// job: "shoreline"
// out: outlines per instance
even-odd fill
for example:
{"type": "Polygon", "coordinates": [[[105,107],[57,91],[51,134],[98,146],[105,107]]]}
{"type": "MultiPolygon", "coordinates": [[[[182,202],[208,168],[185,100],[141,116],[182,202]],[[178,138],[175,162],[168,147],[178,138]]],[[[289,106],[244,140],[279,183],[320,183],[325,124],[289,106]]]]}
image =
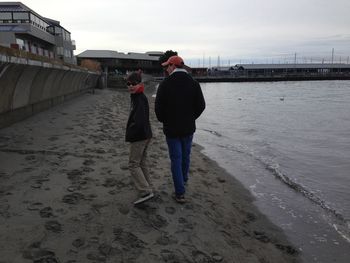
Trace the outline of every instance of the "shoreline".
{"type": "Polygon", "coordinates": [[[97,90],[95,95],[86,94],[7,128],[0,130],[0,175],[2,182],[0,190],[0,216],[1,228],[0,249],[3,262],[32,262],[36,260],[51,260],[53,262],[300,262],[298,253],[288,241],[282,230],[271,223],[253,204],[253,197],[244,186],[212,160],[201,153],[201,146],[193,144],[189,183],[186,196],[188,202],[184,205],[177,204],[171,197],[173,190],[167,148],[161,126],[157,121],[153,111],[154,99],[148,94],[152,127],[154,135],[148,153],[148,161],[156,195],[152,200],[137,208],[132,205],[136,192],[131,182],[127,167],[128,153],[128,144],[124,142],[124,131],[130,103],[128,93],[120,90],[97,90]]]}

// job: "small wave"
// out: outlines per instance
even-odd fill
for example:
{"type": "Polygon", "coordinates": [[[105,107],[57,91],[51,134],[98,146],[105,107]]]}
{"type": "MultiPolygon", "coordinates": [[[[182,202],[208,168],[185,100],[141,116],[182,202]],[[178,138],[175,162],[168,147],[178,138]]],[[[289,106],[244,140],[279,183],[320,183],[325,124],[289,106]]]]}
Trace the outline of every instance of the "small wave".
{"type": "Polygon", "coordinates": [[[324,209],[325,210],[335,216],[337,219],[346,224],[348,222],[341,213],[340,213],[335,209],[328,205],[325,200],[316,195],[310,190],[301,184],[296,182],[287,175],[282,172],[279,168],[279,164],[274,164],[273,161],[264,158],[259,156],[251,150],[246,147],[240,146],[239,147],[230,145],[218,145],[218,146],[226,149],[232,151],[240,153],[245,154],[256,160],[262,164],[265,168],[267,170],[272,173],[275,177],[281,181],[286,185],[296,191],[302,194],[307,198],[324,209]]]}
{"type": "Polygon", "coordinates": [[[338,228],[340,227],[335,224],[332,225],[333,227],[339,234],[340,235],[348,242],[350,243],[350,238],[345,234],[343,234],[345,233],[338,228]]]}
{"type": "Polygon", "coordinates": [[[222,134],[219,133],[215,131],[207,129],[200,129],[202,130],[210,133],[216,136],[221,137],[222,137],[222,134]]]}
{"type": "Polygon", "coordinates": [[[280,171],[276,165],[272,165],[267,163],[265,163],[261,160],[258,161],[260,161],[264,164],[266,169],[272,173],[275,177],[279,179],[288,186],[296,191],[301,193],[306,197],[313,202],[317,204],[327,211],[331,213],[338,219],[345,223],[346,221],[343,215],[341,214],[333,208],[328,205],[325,200],[322,199],[304,186],[294,181],[286,175],[280,171]]]}

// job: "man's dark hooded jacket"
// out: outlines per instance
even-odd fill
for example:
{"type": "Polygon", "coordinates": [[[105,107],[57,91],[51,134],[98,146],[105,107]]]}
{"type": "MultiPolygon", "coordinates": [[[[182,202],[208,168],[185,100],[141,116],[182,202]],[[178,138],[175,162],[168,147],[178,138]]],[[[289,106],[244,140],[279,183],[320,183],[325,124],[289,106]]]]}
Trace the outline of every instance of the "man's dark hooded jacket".
{"type": "Polygon", "coordinates": [[[155,102],[155,112],[159,121],[163,123],[163,131],[166,136],[172,138],[188,136],[194,133],[196,129],[195,121],[205,109],[205,102],[201,88],[198,82],[193,79],[187,72],[181,71],[174,71],[171,75],[165,78],[159,85],[155,102]]]}

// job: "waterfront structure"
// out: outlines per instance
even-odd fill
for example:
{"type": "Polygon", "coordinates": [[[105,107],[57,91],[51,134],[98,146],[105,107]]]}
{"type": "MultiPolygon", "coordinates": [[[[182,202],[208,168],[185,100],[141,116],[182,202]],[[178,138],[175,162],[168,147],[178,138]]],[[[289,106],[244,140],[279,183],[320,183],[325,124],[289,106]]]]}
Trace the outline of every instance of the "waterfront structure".
{"type": "Polygon", "coordinates": [[[296,64],[291,63],[289,64],[237,64],[233,69],[233,71],[237,71],[242,74],[248,76],[274,76],[282,75],[280,76],[295,75],[316,75],[339,74],[339,75],[346,74],[350,74],[350,64],[346,64],[336,63],[333,64],[329,63],[306,63],[302,64],[294,63],[296,64]]]}
{"type": "Polygon", "coordinates": [[[130,52],[126,54],[121,52],[114,51],[108,50],[87,50],[77,55],[77,61],[80,66],[83,60],[93,60],[99,62],[101,66],[103,72],[114,75],[119,73],[124,74],[128,71],[132,71],[141,69],[145,73],[153,74],[158,73],[162,71],[159,61],[159,57],[164,53],[162,52],[156,52],[136,53],[130,52]]]}
{"type": "Polygon", "coordinates": [[[40,15],[22,3],[20,2],[0,2],[0,45],[3,46],[26,51],[38,55],[59,59],[67,63],[76,64],[76,61],[73,52],[76,48],[75,45],[75,41],[71,40],[71,33],[59,24],[60,22],[40,15]]]}
{"type": "Polygon", "coordinates": [[[302,64],[294,63],[290,63],[286,64],[236,64],[235,66],[225,67],[214,67],[207,70],[209,76],[234,76],[255,77],[278,76],[297,76],[334,75],[350,75],[350,64],[334,63],[335,64],[327,63],[306,63],[302,64]]]}
{"type": "Polygon", "coordinates": [[[302,64],[294,63],[288,64],[236,64],[235,66],[225,67],[219,67],[205,68],[207,73],[203,75],[203,71],[193,70],[192,74],[199,82],[232,82],[255,81],[286,81],[293,80],[297,81],[310,80],[346,80],[350,79],[350,64],[336,63],[330,64],[332,63],[306,63],[302,64]]]}

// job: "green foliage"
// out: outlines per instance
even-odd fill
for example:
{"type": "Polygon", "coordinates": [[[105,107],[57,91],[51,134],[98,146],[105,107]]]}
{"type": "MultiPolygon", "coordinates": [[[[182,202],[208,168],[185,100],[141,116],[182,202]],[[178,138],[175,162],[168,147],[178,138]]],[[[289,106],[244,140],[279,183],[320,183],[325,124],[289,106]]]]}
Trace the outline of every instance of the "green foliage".
{"type": "Polygon", "coordinates": [[[178,53],[176,51],[168,50],[161,56],[160,55],[159,61],[161,65],[162,63],[167,61],[171,56],[178,55],[178,53]]]}

